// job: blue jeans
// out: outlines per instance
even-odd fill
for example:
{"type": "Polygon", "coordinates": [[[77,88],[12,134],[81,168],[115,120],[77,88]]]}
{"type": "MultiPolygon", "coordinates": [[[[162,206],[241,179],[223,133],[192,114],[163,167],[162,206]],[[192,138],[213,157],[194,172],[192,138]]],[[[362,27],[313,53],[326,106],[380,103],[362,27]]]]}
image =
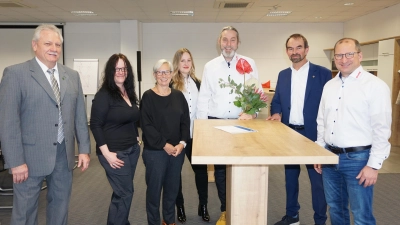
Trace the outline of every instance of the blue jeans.
{"type": "Polygon", "coordinates": [[[326,201],[330,207],[329,212],[332,225],[350,225],[350,218],[348,205],[350,204],[351,211],[354,217],[354,225],[375,225],[376,221],[373,215],[373,185],[365,188],[364,189],[363,184],[358,184],[359,180],[355,178],[366,165],[370,154],[370,149],[367,150],[342,154],[339,154],[339,164],[335,165],[323,165],[322,172],[326,201]]]}

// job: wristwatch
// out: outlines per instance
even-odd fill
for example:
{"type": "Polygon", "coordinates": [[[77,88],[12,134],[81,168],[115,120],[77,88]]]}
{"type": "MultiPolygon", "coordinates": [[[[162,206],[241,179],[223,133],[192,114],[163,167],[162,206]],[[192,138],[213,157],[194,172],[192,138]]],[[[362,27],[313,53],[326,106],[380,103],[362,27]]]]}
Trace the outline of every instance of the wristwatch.
{"type": "Polygon", "coordinates": [[[187,145],[185,141],[180,141],[179,143],[183,145],[184,147],[185,148],[186,148],[186,144],[187,145]]]}

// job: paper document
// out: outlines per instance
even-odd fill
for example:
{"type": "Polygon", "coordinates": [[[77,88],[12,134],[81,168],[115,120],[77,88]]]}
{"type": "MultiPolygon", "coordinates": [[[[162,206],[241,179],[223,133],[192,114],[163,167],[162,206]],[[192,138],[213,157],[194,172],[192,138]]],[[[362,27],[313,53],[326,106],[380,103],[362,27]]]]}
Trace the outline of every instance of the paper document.
{"type": "Polygon", "coordinates": [[[257,131],[250,128],[245,127],[236,125],[237,126],[216,126],[215,128],[222,130],[229,133],[235,134],[244,133],[257,132],[257,131]]]}

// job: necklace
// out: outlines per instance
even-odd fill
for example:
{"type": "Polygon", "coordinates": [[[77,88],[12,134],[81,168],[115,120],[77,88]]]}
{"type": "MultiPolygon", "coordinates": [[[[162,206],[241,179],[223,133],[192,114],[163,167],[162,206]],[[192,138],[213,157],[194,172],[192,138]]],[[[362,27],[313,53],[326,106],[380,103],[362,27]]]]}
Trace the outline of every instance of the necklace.
{"type": "Polygon", "coordinates": [[[167,88],[169,89],[164,93],[162,93],[156,86],[155,88],[154,86],[153,91],[160,96],[168,96],[171,92],[171,88],[167,88]]]}

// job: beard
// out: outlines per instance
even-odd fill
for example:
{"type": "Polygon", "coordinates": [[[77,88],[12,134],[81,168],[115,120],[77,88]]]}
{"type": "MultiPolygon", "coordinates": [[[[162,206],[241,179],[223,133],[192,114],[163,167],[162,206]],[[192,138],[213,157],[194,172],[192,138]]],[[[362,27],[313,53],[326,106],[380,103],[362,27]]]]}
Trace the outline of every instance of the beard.
{"type": "Polygon", "coordinates": [[[300,57],[302,56],[299,54],[294,54],[290,56],[290,60],[294,63],[297,63],[303,60],[306,56],[305,54],[304,57],[300,57]],[[299,56],[296,58],[292,57],[294,56],[299,56]]]}
{"type": "Polygon", "coordinates": [[[233,58],[234,54],[235,54],[235,50],[233,48],[230,53],[227,53],[225,49],[221,49],[222,51],[222,53],[225,58],[233,58]]]}

